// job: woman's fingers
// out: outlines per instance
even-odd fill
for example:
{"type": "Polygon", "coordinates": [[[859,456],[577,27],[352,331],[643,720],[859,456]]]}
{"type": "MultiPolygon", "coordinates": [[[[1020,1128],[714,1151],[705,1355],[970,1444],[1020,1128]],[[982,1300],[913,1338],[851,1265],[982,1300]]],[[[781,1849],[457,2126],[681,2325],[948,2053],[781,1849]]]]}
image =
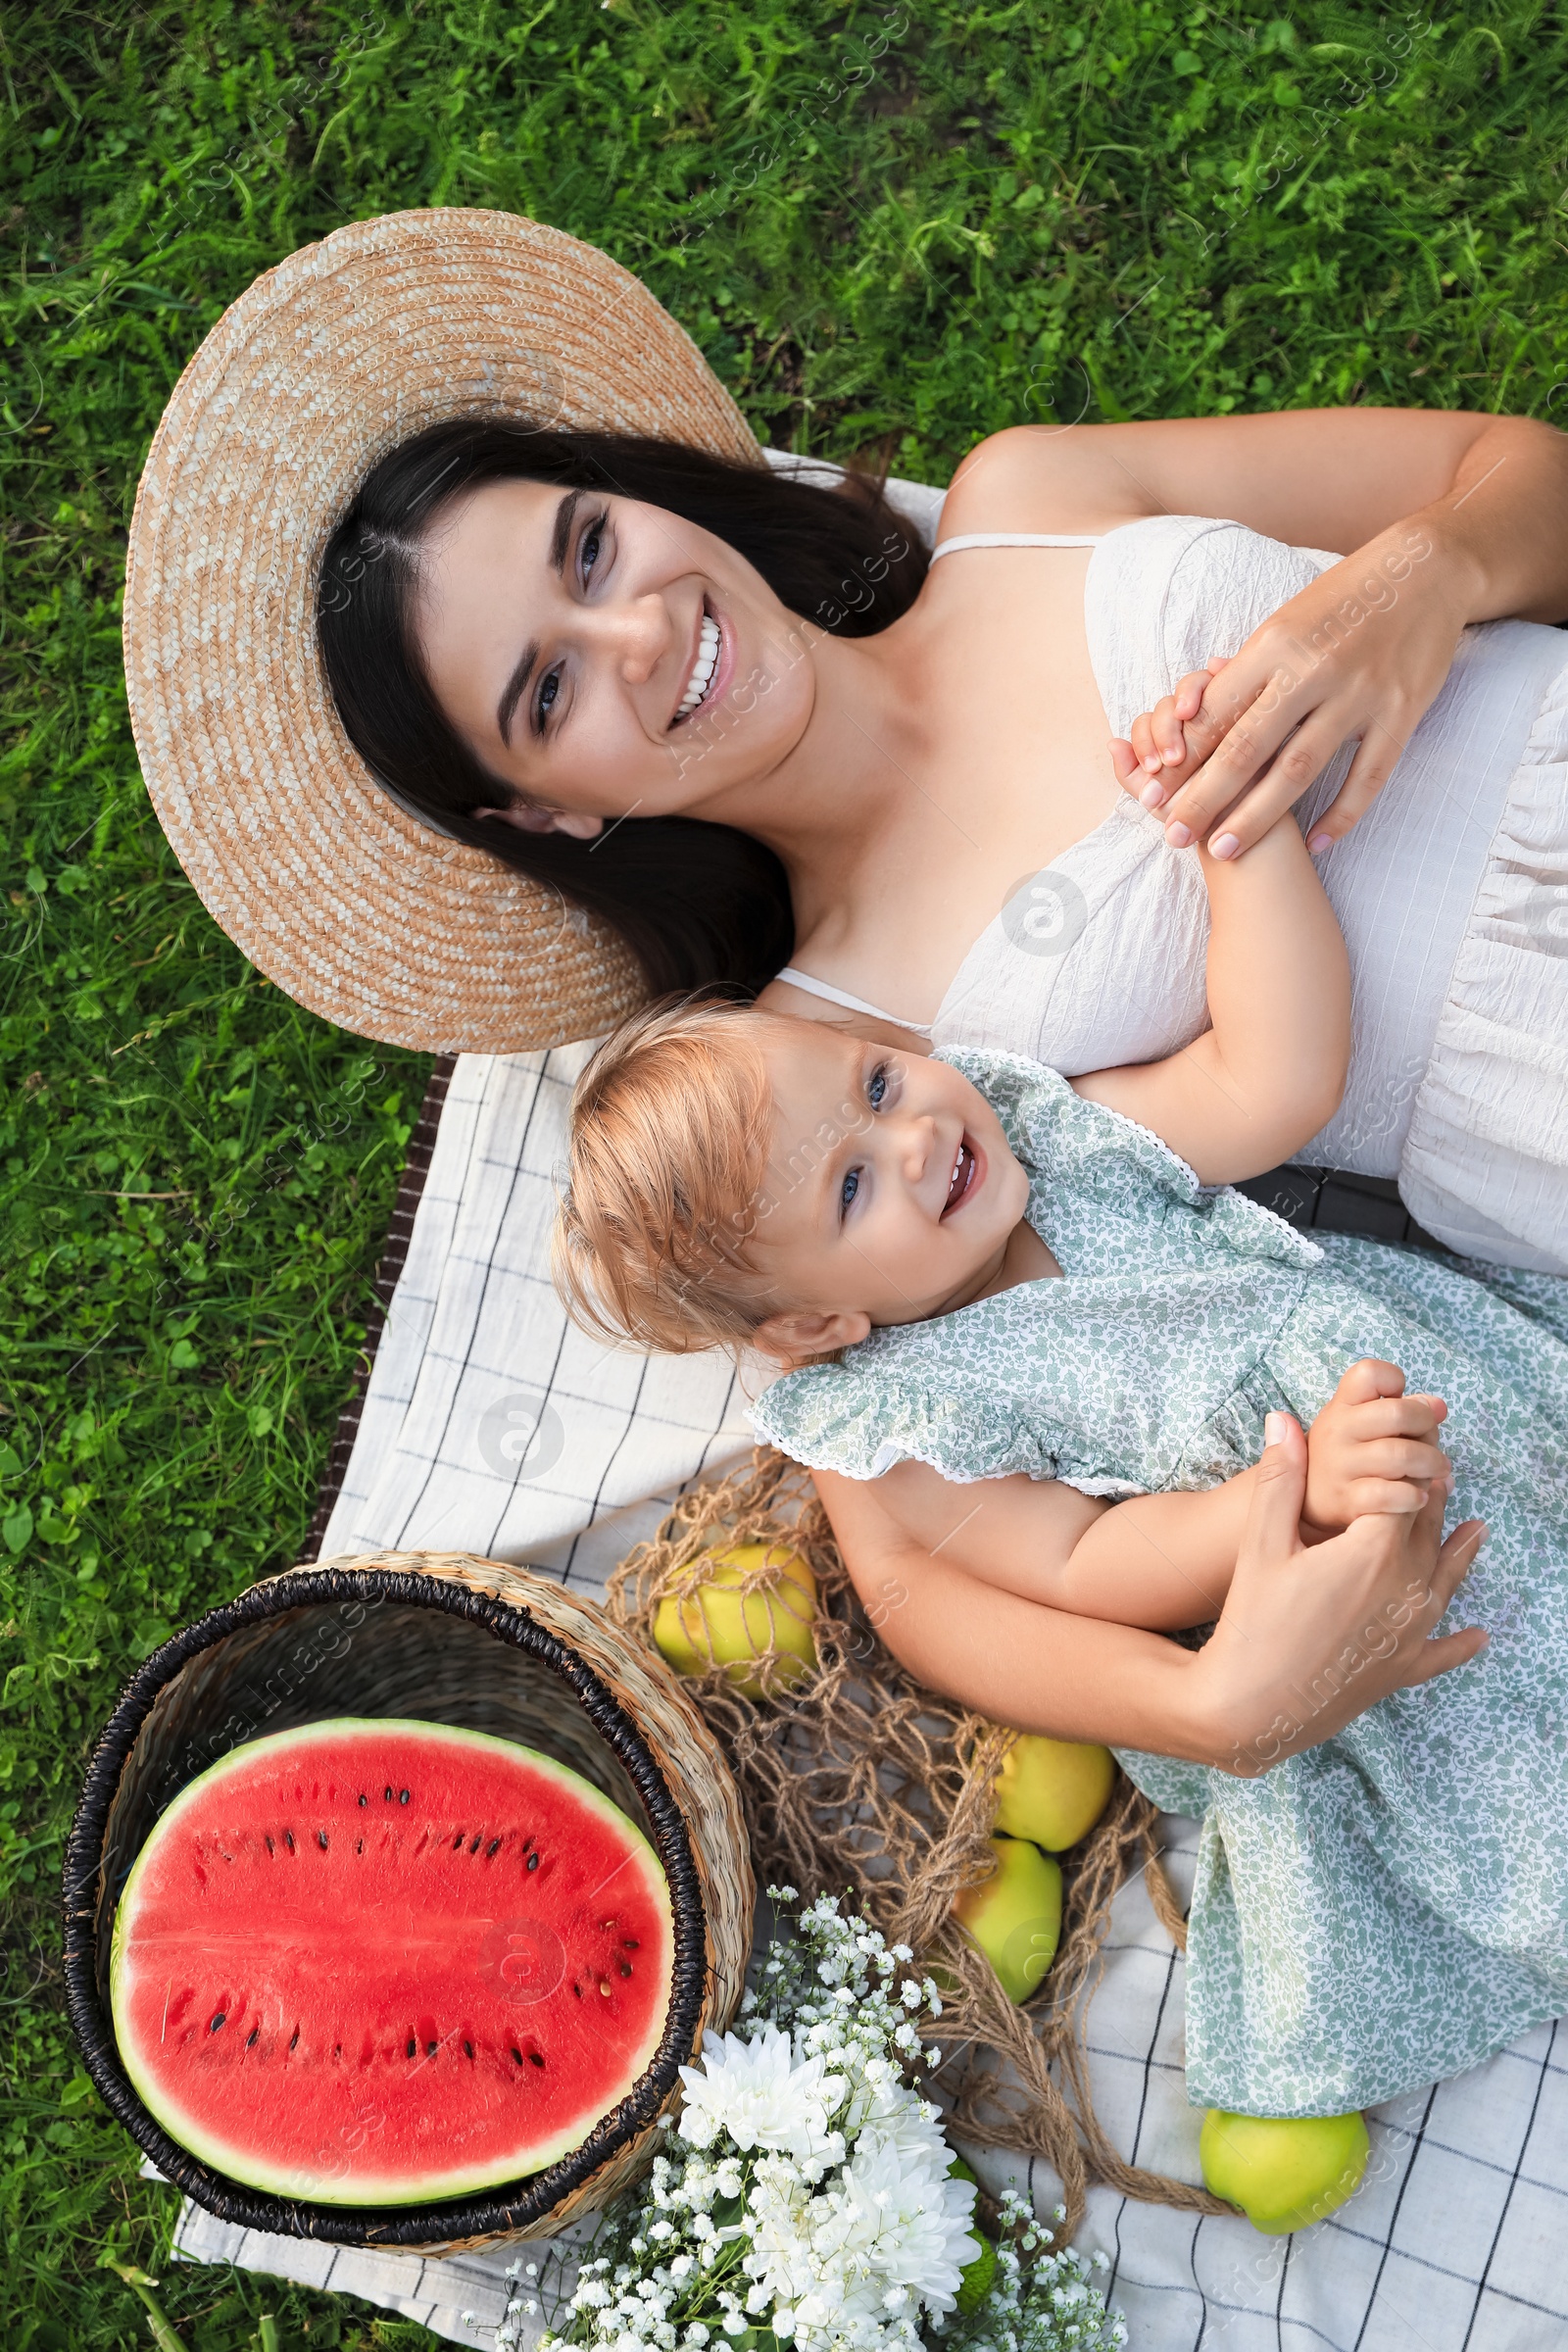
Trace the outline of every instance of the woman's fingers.
{"type": "MultiPolygon", "coordinates": [[[[1486,1524],[1479,1520],[1467,1520],[1455,1529],[1442,1545],[1432,1577],[1432,1591],[1437,1603],[1434,1620],[1442,1615],[1473,1566],[1488,1533],[1486,1524]]],[[[1442,1497],[1434,1496],[1428,1507],[1437,1511],[1441,1525],[1442,1497]]]]}
{"type": "Polygon", "coordinates": [[[1468,1662],[1488,1646],[1488,1636],[1480,1627],[1461,1630],[1450,1635],[1426,1642],[1417,1652],[1413,1670],[1406,1679],[1405,1688],[1413,1688],[1468,1662]]]}
{"type": "Polygon", "coordinates": [[[1289,1556],[1301,1548],[1299,1531],[1306,1478],[1307,1458],[1305,1439],[1298,1421],[1289,1413],[1271,1412],[1265,1418],[1265,1448],[1258,1463],[1241,1551],[1259,1559],[1289,1556]]]}
{"type": "Polygon", "coordinates": [[[1317,820],[1307,843],[1314,856],[1345,836],[1362,816],[1387,782],[1405,746],[1376,719],[1367,721],[1351,765],[1334,801],[1317,820]]]}
{"type": "Polygon", "coordinates": [[[1218,752],[1181,788],[1162,812],[1173,848],[1187,847],[1192,840],[1208,837],[1212,854],[1222,855],[1214,838],[1217,829],[1236,838],[1239,853],[1252,846],[1296,802],[1335,757],[1344,740],[1343,726],[1335,715],[1317,711],[1282,742],[1268,740],[1272,731],[1249,717],[1228,736],[1218,752]],[[1176,840],[1177,828],[1187,837],[1176,840]]]}

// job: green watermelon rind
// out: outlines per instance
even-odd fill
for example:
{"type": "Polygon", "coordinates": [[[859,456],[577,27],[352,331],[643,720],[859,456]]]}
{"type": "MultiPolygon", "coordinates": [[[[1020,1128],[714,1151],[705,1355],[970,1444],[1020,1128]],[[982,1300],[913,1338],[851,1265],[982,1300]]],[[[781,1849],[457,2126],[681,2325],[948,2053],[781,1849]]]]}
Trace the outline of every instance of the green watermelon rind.
{"type": "Polygon", "coordinates": [[[120,2029],[126,1923],[133,1915],[136,1886],[151,1852],[210,1784],[266,1754],[276,1754],[328,1737],[421,1737],[526,1759],[627,1840],[664,1920],[671,1955],[674,1947],[673,1915],[667,1881],[652,1843],[624,1811],[573,1769],[523,1743],[462,1728],[413,1719],[328,1718],[240,1744],[187,1785],[160,1815],[132,1866],[117,1905],[111,1949],[110,1999],[121,2060],[136,2093],[156,2122],[183,2148],[209,2169],[242,2184],[301,2202],[387,2208],[444,2202],[536,2175],[579,2148],[604,2116],[625,2097],[651,2062],[664,2032],[668,2006],[655,2014],[643,2046],[630,2055],[621,2085],[598,2112],[577,2120],[558,2137],[533,2151],[527,2168],[519,2172],[514,2159],[412,2179],[362,2176],[335,2190],[317,2176],[270,2165],[250,2151],[221,2142],[186,2118],[161,2079],[144,2065],[120,2029]]]}

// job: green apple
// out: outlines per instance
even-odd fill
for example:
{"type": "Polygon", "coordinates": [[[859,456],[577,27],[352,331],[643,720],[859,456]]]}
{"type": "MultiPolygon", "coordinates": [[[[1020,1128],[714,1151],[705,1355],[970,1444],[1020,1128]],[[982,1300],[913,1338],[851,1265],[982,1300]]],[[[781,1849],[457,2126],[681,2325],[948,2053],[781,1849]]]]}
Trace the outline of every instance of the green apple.
{"type": "Polygon", "coordinates": [[[1113,1786],[1115,1764],[1105,1746],[1063,1741],[1041,1736],[1020,1735],[1004,1758],[995,1784],[998,1794],[997,1829],[1010,1837],[1029,1839],[1051,1851],[1061,1851],[1080,1840],[1103,1813],[1113,1786]]]}
{"type": "MultiPolygon", "coordinates": [[[[997,2248],[972,2219],[971,2230],[981,2249],[979,2255],[961,2270],[956,2307],[961,2316],[970,2317],[977,2311],[992,2287],[997,2270],[997,2248]]],[[[950,2177],[971,2183],[978,2189],[977,2178],[964,2160],[955,2155],[949,2167],[950,2177]]]]}
{"type": "Polygon", "coordinates": [[[816,1584],[811,1569],[799,1554],[776,1544],[748,1544],[710,1552],[705,1581],[687,1597],[665,1596],[655,1615],[654,1638],[657,1647],[678,1674],[695,1677],[722,1667],[732,1688],[754,1699],[763,1695],[764,1675],[755,1662],[772,1655],[777,1659],[769,1678],[773,1691],[788,1690],[817,1664],[812,1626],[816,1609],[816,1584]],[[745,1594],[738,1589],[765,1566],[772,1580],[745,1594]]]}
{"type": "Polygon", "coordinates": [[[990,1961],[1004,1990],[1014,2002],[1024,2003],[1038,1988],[1054,1956],[1060,1933],[1063,1884],[1059,1865],[1031,1842],[996,1835],[989,1840],[998,1865],[993,1878],[960,1893],[954,1905],[955,1914],[990,1961]]]}
{"type": "Polygon", "coordinates": [[[1273,2235],[1307,2227],[1345,2203],[1360,2184],[1368,2160],[1370,2140],[1361,2113],[1303,2119],[1266,2119],[1210,2109],[1200,2133],[1202,2177],[1211,2192],[1240,2207],[1257,2230],[1273,2235]]]}

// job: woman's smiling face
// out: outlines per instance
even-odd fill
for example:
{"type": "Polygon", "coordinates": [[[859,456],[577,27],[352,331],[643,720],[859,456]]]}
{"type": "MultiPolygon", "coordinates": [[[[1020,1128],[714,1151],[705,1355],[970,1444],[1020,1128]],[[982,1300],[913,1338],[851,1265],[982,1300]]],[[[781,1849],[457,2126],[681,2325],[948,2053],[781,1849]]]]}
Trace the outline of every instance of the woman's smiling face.
{"type": "Polygon", "coordinates": [[[688,813],[774,768],[802,739],[815,694],[811,660],[798,625],[753,567],[722,540],[661,508],[604,493],[505,478],[461,495],[427,531],[416,625],[427,676],[443,710],[484,767],[527,800],[496,815],[537,830],[555,826],[587,839],[615,817],[688,813]]]}

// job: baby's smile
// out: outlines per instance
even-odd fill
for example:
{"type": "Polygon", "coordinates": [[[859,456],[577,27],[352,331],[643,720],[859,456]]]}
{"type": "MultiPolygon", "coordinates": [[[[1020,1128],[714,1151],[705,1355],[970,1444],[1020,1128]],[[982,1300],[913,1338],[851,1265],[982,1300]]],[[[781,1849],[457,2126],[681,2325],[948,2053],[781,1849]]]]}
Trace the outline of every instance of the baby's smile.
{"type": "Polygon", "coordinates": [[[942,1213],[945,1218],[979,1190],[984,1181],[984,1161],[966,1138],[960,1142],[949,1182],[947,1201],[942,1213]]]}

